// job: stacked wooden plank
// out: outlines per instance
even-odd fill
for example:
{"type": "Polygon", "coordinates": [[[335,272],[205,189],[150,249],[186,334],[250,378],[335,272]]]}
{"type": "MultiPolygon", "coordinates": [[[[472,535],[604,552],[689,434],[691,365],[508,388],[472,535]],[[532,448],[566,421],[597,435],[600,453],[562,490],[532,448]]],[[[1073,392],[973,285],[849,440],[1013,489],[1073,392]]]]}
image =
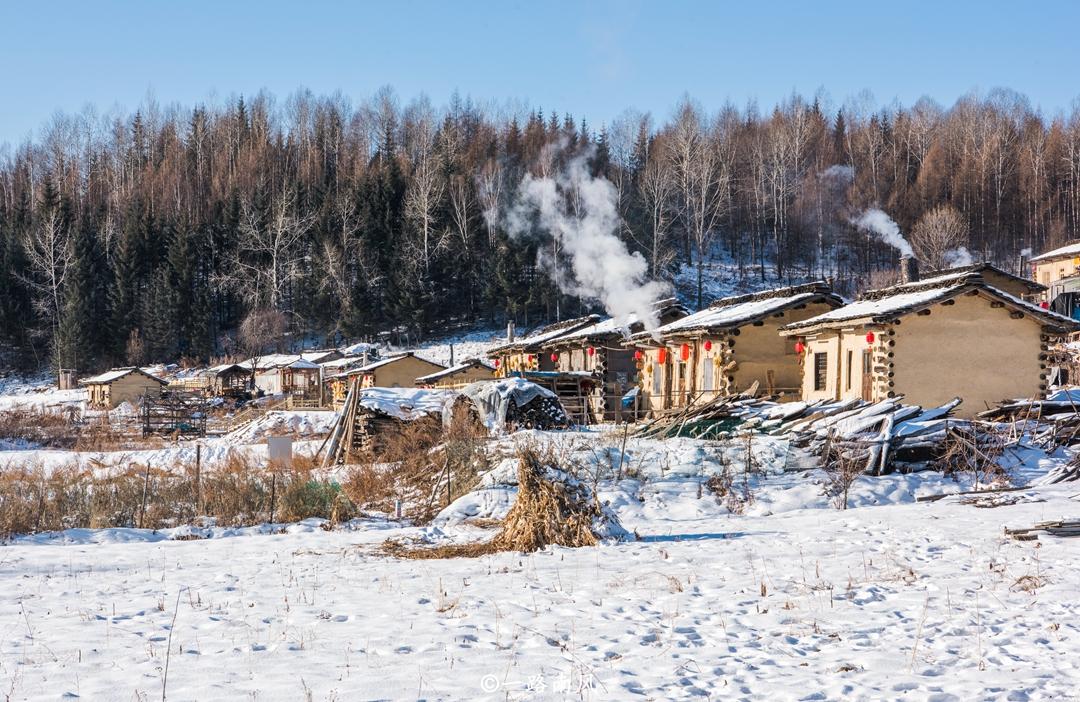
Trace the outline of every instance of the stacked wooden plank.
{"type": "Polygon", "coordinates": [[[835,402],[781,403],[745,395],[719,397],[707,402],[667,412],[643,426],[637,435],[649,437],[687,436],[693,438],[719,438],[737,432],[751,431],[789,436],[792,445],[812,455],[822,457],[830,451],[840,450],[843,455],[864,461],[867,473],[877,474],[920,467],[935,456],[950,431],[959,421],[951,417],[951,411],[961,402],[958,398],[939,407],[924,409],[920,406],[903,404],[901,397],[878,402],[851,400],[835,402]]]}
{"type": "Polygon", "coordinates": [[[1074,520],[1058,520],[1037,523],[1030,527],[1024,528],[1005,528],[1005,534],[1015,539],[1024,541],[1037,540],[1040,532],[1053,536],[1062,537],[1071,537],[1080,536],[1080,521],[1074,520]]]}

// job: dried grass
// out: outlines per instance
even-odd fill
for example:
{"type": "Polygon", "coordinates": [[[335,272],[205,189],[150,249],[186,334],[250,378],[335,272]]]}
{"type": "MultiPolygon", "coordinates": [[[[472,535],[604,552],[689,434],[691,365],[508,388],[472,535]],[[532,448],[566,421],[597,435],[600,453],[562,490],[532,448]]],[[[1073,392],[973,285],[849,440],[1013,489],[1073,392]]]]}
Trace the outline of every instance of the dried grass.
{"type": "Polygon", "coordinates": [[[519,448],[518,487],[517,498],[503,522],[501,530],[489,542],[458,544],[428,548],[390,539],[382,545],[384,552],[397,557],[417,559],[472,557],[503,551],[533,552],[551,545],[573,547],[595,546],[601,537],[594,531],[594,526],[612,518],[605,514],[594,493],[583,483],[572,477],[572,473],[561,468],[560,460],[551,447],[543,452],[529,445],[519,448]]]}
{"type": "Polygon", "coordinates": [[[6,466],[0,474],[0,538],[62,529],[125,527],[159,529],[200,522],[204,516],[223,526],[250,526],[270,521],[291,522],[319,516],[334,523],[352,518],[357,511],[338,484],[315,478],[312,462],[299,457],[291,468],[269,469],[261,462],[239,454],[217,469],[197,471],[194,465],[163,467],[133,464],[101,477],[86,469],[62,468],[49,471],[38,465],[6,466]]]}

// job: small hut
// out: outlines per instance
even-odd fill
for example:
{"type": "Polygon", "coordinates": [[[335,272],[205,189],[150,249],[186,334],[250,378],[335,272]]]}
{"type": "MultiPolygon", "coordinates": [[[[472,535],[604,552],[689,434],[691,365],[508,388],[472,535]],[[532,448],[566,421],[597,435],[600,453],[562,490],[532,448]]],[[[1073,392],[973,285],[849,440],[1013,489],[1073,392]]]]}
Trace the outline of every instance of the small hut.
{"type": "Polygon", "coordinates": [[[990,285],[979,270],[937,276],[869,292],[847,306],[787,324],[780,333],[796,343],[803,368],[803,396],[805,400],[884,399],[902,395],[911,404],[936,407],[958,396],[964,401],[955,414],[969,417],[1004,399],[1040,397],[1048,388],[1050,346],[1068,333],[1080,330],[1080,324],[990,285]]]}
{"type": "Polygon", "coordinates": [[[474,358],[448,368],[423,376],[416,378],[416,386],[430,388],[457,389],[478,381],[495,379],[496,375],[494,366],[489,364],[482,359],[474,358]]]}
{"type": "MultiPolygon", "coordinates": [[[[588,398],[590,419],[597,422],[619,420],[623,418],[621,401],[624,395],[639,383],[638,370],[634,357],[634,350],[625,346],[624,342],[634,334],[645,332],[645,324],[631,314],[626,320],[606,319],[557,337],[543,344],[540,349],[557,371],[566,373],[583,372],[591,374],[597,381],[588,398]]],[[[673,298],[656,302],[654,308],[660,327],[688,316],[688,310],[673,298]]]]}
{"type": "Polygon", "coordinates": [[[259,360],[255,372],[255,387],[267,395],[282,394],[306,394],[318,391],[321,371],[320,366],[297,355],[276,355],[259,360]]]}
{"type": "Polygon", "coordinates": [[[207,394],[218,397],[240,397],[249,393],[251,374],[249,370],[236,363],[226,363],[209,368],[203,374],[206,379],[206,389],[207,394]]]}
{"type": "Polygon", "coordinates": [[[113,369],[102,374],[81,380],[80,384],[86,387],[88,392],[88,406],[98,409],[112,409],[125,402],[134,402],[146,395],[159,395],[167,382],[136,367],[113,369]]]}
{"type": "Polygon", "coordinates": [[[633,336],[631,342],[641,373],[640,392],[642,409],[652,411],[684,406],[747,390],[756,386],[766,393],[788,399],[797,399],[802,385],[802,371],[794,340],[781,337],[778,332],[782,325],[818,315],[842,305],[843,301],[825,282],[820,282],[719,299],[705,309],[661,327],[653,334],[643,332],[633,336]]]}

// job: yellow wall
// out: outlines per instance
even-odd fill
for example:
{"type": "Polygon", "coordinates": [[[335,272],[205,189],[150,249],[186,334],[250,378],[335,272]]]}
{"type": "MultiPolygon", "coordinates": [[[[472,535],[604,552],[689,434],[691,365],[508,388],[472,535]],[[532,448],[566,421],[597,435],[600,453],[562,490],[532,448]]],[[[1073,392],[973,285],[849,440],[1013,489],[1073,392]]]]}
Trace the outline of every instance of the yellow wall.
{"type": "Polygon", "coordinates": [[[138,373],[131,373],[108,384],[98,384],[88,385],[88,401],[91,406],[103,409],[112,409],[126,401],[135,404],[146,394],[154,396],[160,395],[162,386],[159,382],[138,373]]]}
{"type": "Polygon", "coordinates": [[[952,305],[938,304],[931,307],[929,315],[908,314],[900,318],[900,324],[876,328],[874,345],[868,347],[865,327],[826,331],[807,339],[808,350],[804,365],[804,397],[809,400],[857,399],[862,396],[861,371],[861,351],[869,347],[873,349],[873,400],[885,399],[890,391],[904,397],[905,402],[927,407],[940,405],[959,395],[964,403],[955,411],[958,416],[969,417],[1005,399],[1041,396],[1042,354],[1041,324],[1029,316],[1019,319],[1010,318],[1010,309],[993,307],[986,297],[962,295],[952,305]],[[813,353],[828,353],[828,384],[824,391],[814,391],[813,353]],[[846,385],[846,350],[851,350],[854,364],[852,387],[846,385]]]}
{"type": "Polygon", "coordinates": [[[406,356],[376,368],[369,374],[370,381],[364,385],[378,387],[415,387],[416,379],[443,369],[443,367],[413,356],[406,356]]]}
{"type": "MultiPolygon", "coordinates": [[[[1080,267],[1080,256],[1053,260],[1034,262],[1033,265],[1035,281],[1047,287],[1059,280],[1074,275],[1080,267]]],[[[1043,299],[1047,296],[1044,292],[1043,299]]]]}
{"type": "Polygon", "coordinates": [[[480,366],[471,366],[471,367],[449,376],[444,377],[435,382],[435,387],[440,388],[457,388],[475,382],[483,380],[489,380],[495,378],[495,373],[490,369],[480,366]]]}

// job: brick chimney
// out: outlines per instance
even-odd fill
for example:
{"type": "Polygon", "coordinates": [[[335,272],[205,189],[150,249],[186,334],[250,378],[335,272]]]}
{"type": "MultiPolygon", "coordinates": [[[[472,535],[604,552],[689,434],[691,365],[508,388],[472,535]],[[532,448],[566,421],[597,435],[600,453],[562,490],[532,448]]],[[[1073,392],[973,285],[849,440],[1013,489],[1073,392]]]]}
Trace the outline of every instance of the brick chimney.
{"type": "Polygon", "coordinates": [[[918,260],[910,255],[903,255],[900,259],[900,274],[902,283],[911,283],[918,282],[920,278],[918,260]]]}

